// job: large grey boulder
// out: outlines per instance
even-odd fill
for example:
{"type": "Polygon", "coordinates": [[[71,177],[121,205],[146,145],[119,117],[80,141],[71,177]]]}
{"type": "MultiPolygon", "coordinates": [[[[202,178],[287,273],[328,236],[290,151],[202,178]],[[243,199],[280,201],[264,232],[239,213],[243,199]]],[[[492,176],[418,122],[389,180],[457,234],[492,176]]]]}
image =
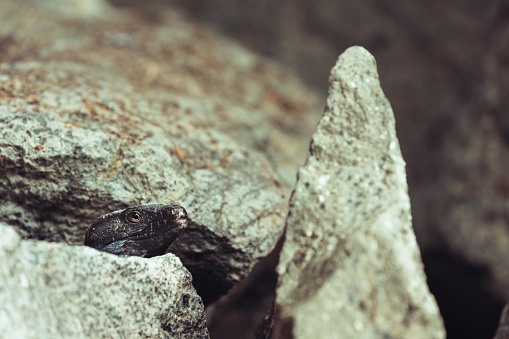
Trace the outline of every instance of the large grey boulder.
{"type": "Polygon", "coordinates": [[[203,304],[192,285],[192,277],[177,257],[171,254],[148,259],[135,257],[121,258],[86,247],[31,240],[22,240],[13,228],[0,222],[0,282],[0,338],[7,338],[166,338],[208,338],[203,304]]]}
{"type": "Polygon", "coordinates": [[[76,0],[76,13],[70,5],[58,13],[51,9],[62,1],[24,1],[0,2],[0,36],[9,36],[8,43],[2,45],[0,73],[0,220],[17,228],[23,237],[82,245],[86,227],[99,215],[133,204],[154,202],[183,205],[193,223],[172,247],[193,274],[195,285],[206,302],[215,300],[248,274],[255,263],[272,250],[283,231],[289,173],[294,177],[294,167],[281,160],[301,151],[295,127],[306,123],[315,98],[293,77],[266,61],[186,20],[171,10],[148,12],[112,9],[100,0],[95,0],[82,14],[79,9],[83,1],[76,0]]]}
{"type": "Polygon", "coordinates": [[[352,47],[340,56],[329,77],[330,88],[325,112],[311,141],[309,156],[305,165],[299,170],[297,183],[290,202],[285,242],[282,249],[278,269],[279,278],[276,301],[276,338],[445,338],[444,329],[437,305],[428,288],[412,226],[404,163],[396,136],[393,112],[381,89],[374,58],[362,47],[352,47]]]}
{"type": "Polygon", "coordinates": [[[4,65],[7,82],[20,85],[9,90],[13,98],[0,105],[1,145],[0,194],[4,197],[0,209],[0,219],[19,228],[24,237],[82,244],[87,225],[100,215],[132,204],[154,202],[183,205],[194,223],[179,242],[178,250],[199,281],[201,276],[219,287],[209,287],[212,294],[220,295],[249,272],[256,259],[269,253],[283,230],[283,193],[274,183],[276,179],[267,160],[259,154],[242,147],[229,137],[213,129],[199,129],[188,123],[180,123],[178,114],[161,114],[127,84],[115,85],[113,79],[90,70],[80,76],[74,65],[68,66],[36,63],[32,65],[4,65]],[[61,76],[81,78],[73,84],[47,87],[44,83],[58,72],[61,76]],[[34,105],[21,96],[29,85],[38,103],[34,105]],[[24,77],[38,76],[42,81],[33,83],[25,82],[24,77]]]}

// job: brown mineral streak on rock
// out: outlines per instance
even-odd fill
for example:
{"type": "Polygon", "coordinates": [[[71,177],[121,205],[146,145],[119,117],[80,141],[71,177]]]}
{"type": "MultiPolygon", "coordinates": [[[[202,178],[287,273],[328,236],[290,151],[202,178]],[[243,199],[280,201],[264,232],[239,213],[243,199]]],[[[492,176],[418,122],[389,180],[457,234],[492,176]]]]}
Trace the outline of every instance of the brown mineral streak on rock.
{"type": "Polygon", "coordinates": [[[362,47],[352,47],[340,56],[329,77],[330,88],[325,112],[312,138],[307,162],[299,171],[297,184],[291,198],[286,235],[278,267],[279,278],[276,301],[280,322],[276,324],[275,338],[329,338],[341,333],[344,338],[362,337],[419,338],[445,338],[443,324],[435,301],[428,289],[419,252],[411,223],[410,204],[407,192],[405,165],[399,146],[392,109],[380,86],[375,59],[362,47]],[[292,323],[290,332],[286,327],[292,323]]]}

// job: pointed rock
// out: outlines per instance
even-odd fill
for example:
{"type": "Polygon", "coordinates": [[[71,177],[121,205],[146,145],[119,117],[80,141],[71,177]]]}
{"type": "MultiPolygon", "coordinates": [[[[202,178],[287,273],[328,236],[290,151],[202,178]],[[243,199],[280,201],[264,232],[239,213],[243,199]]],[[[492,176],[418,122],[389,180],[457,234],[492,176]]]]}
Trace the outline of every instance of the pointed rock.
{"type": "Polygon", "coordinates": [[[392,109],[380,86],[374,57],[362,47],[352,47],[340,56],[329,77],[330,88],[325,112],[312,139],[306,164],[299,170],[297,183],[290,204],[285,241],[278,266],[279,280],[276,299],[277,307],[276,338],[331,338],[340,336],[346,338],[445,338],[444,328],[436,302],[428,289],[419,250],[412,227],[410,205],[407,189],[405,167],[395,130],[395,123],[392,109]]]}

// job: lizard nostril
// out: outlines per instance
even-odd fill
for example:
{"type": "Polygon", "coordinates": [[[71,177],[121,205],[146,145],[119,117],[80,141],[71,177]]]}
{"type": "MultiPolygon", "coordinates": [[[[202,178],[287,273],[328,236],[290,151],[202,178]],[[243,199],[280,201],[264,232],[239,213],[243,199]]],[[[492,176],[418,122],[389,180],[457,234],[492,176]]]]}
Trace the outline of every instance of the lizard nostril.
{"type": "Polygon", "coordinates": [[[187,218],[187,214],[186,210],[182,207],[180,207],[178,211],[178,217],[181,218],[187,218]]]}

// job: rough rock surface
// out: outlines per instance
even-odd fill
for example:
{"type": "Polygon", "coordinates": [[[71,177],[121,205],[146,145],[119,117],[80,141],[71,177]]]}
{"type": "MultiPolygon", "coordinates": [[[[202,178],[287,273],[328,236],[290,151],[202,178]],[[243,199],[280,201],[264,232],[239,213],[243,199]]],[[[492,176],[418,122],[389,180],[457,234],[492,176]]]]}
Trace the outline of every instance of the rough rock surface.
{"type": "Polygon", "coordinates": [[[0,220],[17,227],[23,237],[82,244],[86,227],[99,215],[133,204],[153,202],[179,204],[186,208],[193,223],[172,247],[193,274],[195,285],[206,302],[216,299],[247,274],[256,261],[270,252],[282,232],[286,211],[285,192],[293,166],[280,158],[291,157],[303,149],[295,131],[309,119],[307,112],[314,109],[314,98],[293,76],[231,43],[189,22],[171,10],[115,10],[98,0],[81,9],[82,1],[76,0],[76,5],[63,8],[64,13],[51,10],[62,1],[32,2],[2,1],[0,5],[0,191],[0,220]]]}
{"type": "Polygon", "coordinates": [[[412,225],[404,164],[395,131],[395,124],[391,106],[381,90],[374,58],[362,47],[352,47],[340,56],[329,78],[330,87],[325,112],[312,139],[307,163],[299,170],[297,183],[290,204],[285,242],[282,249],[278,269],[279,278],[276,301],[279,320],[276,324],[275,338],[328,338],[340,336],[347,338],[445,338],[445,333],[436,302],[428,289],[412,225]]]}
{"type": "Polygon", "coordinates": [[[21,239],[14,229],[0,222],[0,261],[0,334],[0,338],[111,338],[115,337],[136,338],[208,338],[203,303],[192,285],[192,277],[175,255],[169,254],[149,259],[135,257],[121,258],[86,247],[21,239]]]}

